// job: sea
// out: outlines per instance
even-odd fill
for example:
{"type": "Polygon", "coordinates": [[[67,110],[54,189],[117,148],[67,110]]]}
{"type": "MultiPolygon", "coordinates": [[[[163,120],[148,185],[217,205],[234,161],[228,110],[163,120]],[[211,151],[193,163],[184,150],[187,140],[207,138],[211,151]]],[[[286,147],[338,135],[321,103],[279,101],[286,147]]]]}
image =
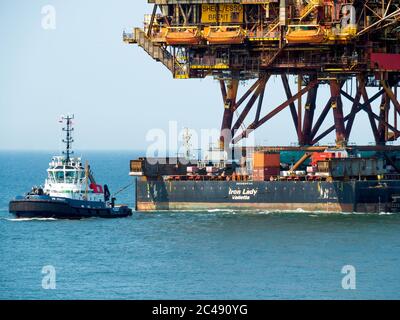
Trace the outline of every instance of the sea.
{"type": "MultiPolygon", "coordinates": [[[[383,213],[371,214],[324,214],[320,213],[217,210],[211,207],[206,211],[164,212],[134,213],[132,217],[112,220],[94,218],[76,221],[47,219],[15,219],[8,211],[9,200],[30,190],[33,185],[43,184],[52,152],[1,151],[0,156],[0,299],[242,299],[400,299],[400,214],[383,213]]],[[[112,193],[127,187],[117,195],[117,202],[134,206],[134,193],[133,178],[129,176],[129,160],[141,156],[140,151],[102,152],[86,151],[81,154],[88,160],[98,182],[108,184],[112,193]]]]}

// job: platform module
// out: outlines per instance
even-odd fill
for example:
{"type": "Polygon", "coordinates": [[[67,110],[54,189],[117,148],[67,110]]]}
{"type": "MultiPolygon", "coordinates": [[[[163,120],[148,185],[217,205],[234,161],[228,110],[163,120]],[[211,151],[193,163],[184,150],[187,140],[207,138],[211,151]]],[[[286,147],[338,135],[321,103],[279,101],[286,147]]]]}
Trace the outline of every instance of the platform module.
{"type": "Polygon", "coordinates": [[[145,15],[144,26],[123,32],[124,42],[140,45],[152,58],[168,67],[175,79],[203,78],[211,75],[220,82],[223,99],[223,114],[221,128],[221,149],[237,143],[288,107],[291,115],[287,121],[293,124],[296,131],[299,145],[306,146],[314,145],[332,132],[336,132],[336,142],[339,147],[347,145],[358,112],[365,112],[377,146],[396,140],[400,135],[397,124],[400,105],[397,98],[400,70],[400,0],[376,1],[318,0],[148,0],[153,6],[153,11],[145,15]],[[274,108],[269,107],[266,114],[262,113],[263,100],[268,80],[274,75],[278,75],[281,79],[287,100],[274,108]],[[256,80],[242,97],[238,97],[238,85],[241,80],[256,80]],[[331,93],[328,101],[317,100],[318,89],[327,84],[331,93]],[[289,75],[297,77],[298,91],[293,94],[288,80],[289,75]],[[321,132],[321,128],[332,112],[333,125],[321,132]],[[346,89],[347,83],[356,79],[354,93],[346,89]],[[370,86],[379,88],[376,94],[369,96],[367,90],[370,86]],[[350,101],[351,107],[348,111],[343,108],[343,99],[350,101]],[[255,119],[249,119],[249,113],[255,107],[255,119]]]}

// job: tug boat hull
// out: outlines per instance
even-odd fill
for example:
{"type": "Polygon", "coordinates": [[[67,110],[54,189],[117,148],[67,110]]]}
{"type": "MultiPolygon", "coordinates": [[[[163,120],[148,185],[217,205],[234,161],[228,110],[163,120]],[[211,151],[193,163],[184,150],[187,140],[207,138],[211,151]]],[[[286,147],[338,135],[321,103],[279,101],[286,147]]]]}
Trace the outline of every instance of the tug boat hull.
{"type": "Polygon", "coordinates": [[[118,218],[132,216],[132,210],[126,206],[110,207],[101,202],[77,200],[66,198],[58,198],[47,196],[38,196],[34,197],[17,199],[10,201],[9,206],[9,212],[13,214],[18,218],[44,218],[67,219],[78,219],[95,217],[104,218],[118,218]]]}
{"type": "Polygon", "coordinates": [[[67,126],[62,129],[66,134],[66,138],[62,140],[66,145],[66,150],[62,156],[54,156],[49,164],[47,171],[47,178],[43,187],[34,186],[31,191],[24,196],[18,196],[9,202],[9,212],[20,218],[45,218],[68,219],[77,219],[94,217],[105,218],[117,218],[126,217],[132,215],[132,210],[125,205],[115,206],[115,202],[116,198],[111,196],[110,192],[107,185],[102,186],[97,184],[88,163],[83,167],[81,159],[72,157],[71,145],[73,141],[71,134],[73,130],[72,125],[73,115],[62,116],[61,122],[65,121],[67,126]]]}

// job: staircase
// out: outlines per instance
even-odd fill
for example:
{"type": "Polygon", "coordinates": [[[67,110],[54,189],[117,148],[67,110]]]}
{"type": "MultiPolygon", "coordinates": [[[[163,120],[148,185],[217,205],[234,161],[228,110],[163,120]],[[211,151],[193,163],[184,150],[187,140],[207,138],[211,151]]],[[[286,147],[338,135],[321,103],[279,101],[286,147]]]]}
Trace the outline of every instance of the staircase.
{"type": "Polygon", "coordinates": [[[157,61],[161,62],[165,66],[172,72],[174,72],[174,59],[171,53],[170,53],[164,48],[159,45],[153,44],[151,40],[143,30],[139,28],[135,28],[133,35],[133,43],[137,44],[145,50],[151,57],[157,61]]]}
{"type": "Polygon", "coordinates": [[[302,9],[300,13],[300,17],[299,20],[301,21],[305,18],[312,12],[314,11],[314,9],[322,5],[320,0],[310,0],[306,6],[302,9]]]}
{"type": "Polygon", "coordinates": [[[279,18],[275,20],[269,25],[268,29],[268,33],[272,33],[271,32],[275,31],[275,29],[280,25],[280,21],[279,18]]]}
{"type": "Polygon", "coordinates": [[[269,59],[263,62],[263,66],[264,68],[269,67],[274,63],[283,51],[285,48],[285,46],[282,47],[278,49],[274,52],[268,57],[266,58],[269,59]]]}
{"type": "Polygon", "coordinates": [[[153,43],[151,40],[143,30],[139,28],[134,28],[133,33],[129,33],[123,32],[123,38],[124,42],[132,44],[136,44],[149,54],[153,59],[160,62],[170,70],[174,76],[174,78],[181,79],[187,79],[189,76],[186,68],[176,60],[172,54],[165,48],[159,45],[153,43]]]}

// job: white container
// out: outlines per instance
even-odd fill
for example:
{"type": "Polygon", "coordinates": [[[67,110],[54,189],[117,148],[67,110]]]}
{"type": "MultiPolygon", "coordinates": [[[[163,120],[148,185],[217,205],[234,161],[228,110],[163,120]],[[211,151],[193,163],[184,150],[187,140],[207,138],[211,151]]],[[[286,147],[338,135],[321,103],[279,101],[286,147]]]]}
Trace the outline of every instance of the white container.
{"type": "Polygon", "coordinates": [[[307,169],[307,173],[315,173],[317,169],[315,166],[308,166],[307,169]]]}
{"type": "Polygon", "coordinates": [[[323,172],[318,172],[314,174],[316,175],[314,176],[328,177],[329,175],[329,173],[323,172]]]}
{"type": "Polygon", "coordinates": [[[287,177],[291,175],[290,171],[281,171],[280,174],[280,176],[285,177],[287,177]]]}
{"type": "Polygon", "coordinates": [[[206,168],[206,172],[209,173],[214,173],[218,171],[219,170],[215,167],[211,166],[207,166],[206,168]]]}
{"type": "Polygon", "coordinates": [[[197,166],[188,166],[187,169],[187,173],[197,173],[199,170],[197,166]]]}

